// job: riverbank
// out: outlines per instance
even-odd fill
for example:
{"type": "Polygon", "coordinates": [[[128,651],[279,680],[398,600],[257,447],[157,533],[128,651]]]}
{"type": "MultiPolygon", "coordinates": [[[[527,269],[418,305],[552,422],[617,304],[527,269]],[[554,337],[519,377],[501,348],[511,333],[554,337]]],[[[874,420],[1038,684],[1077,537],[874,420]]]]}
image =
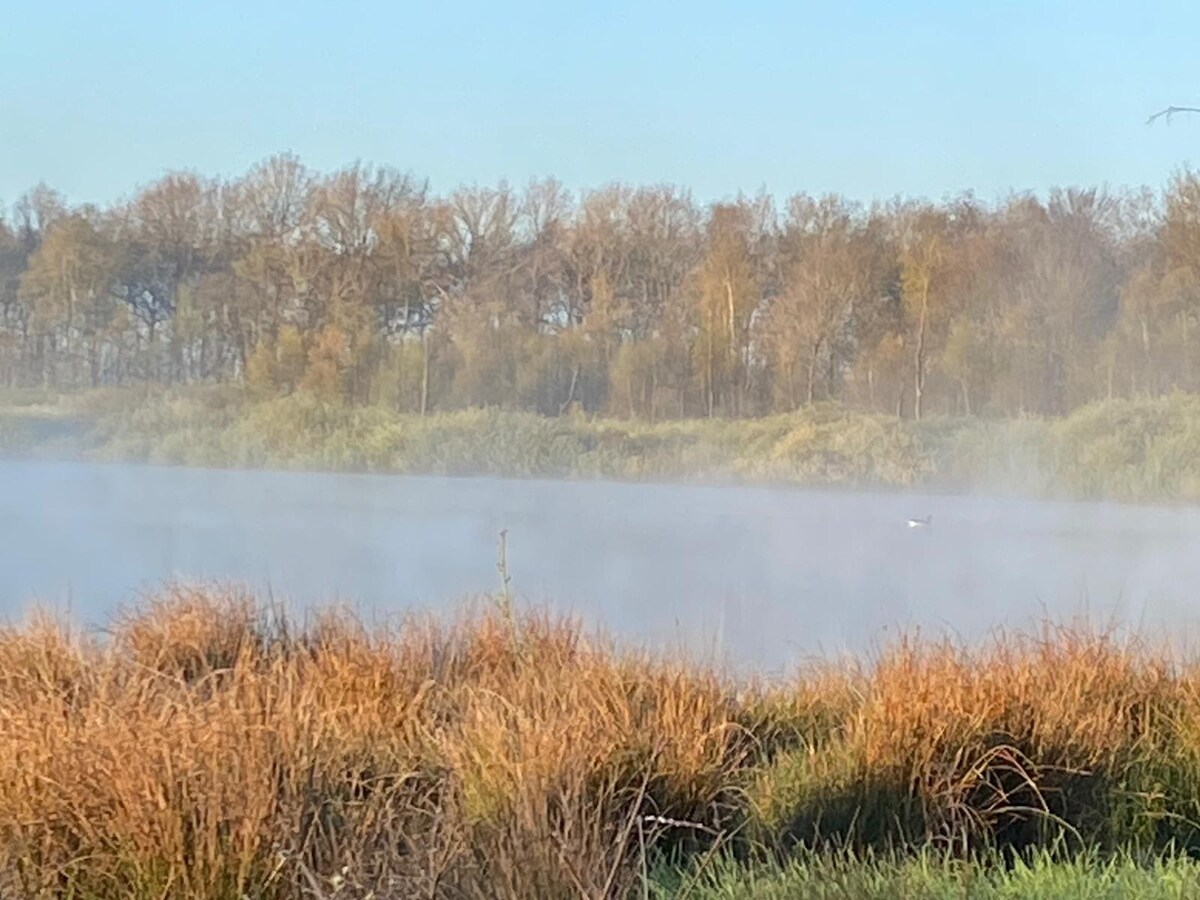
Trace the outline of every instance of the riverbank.
{"type": "Polygon", "coordinates": [[[792,484],[813,487],[981,492],[1031,497],[1160,502],[1200,502],[1200,397],[1184,395],[1141,401],[1111,401],[1092,405],[1057,420],[904,419],[852,413],[833,406],[815,406],[790,415],[754,420],[681,421],[654,424],[577,418],[550,418],[492,410],[449,412],[426,417],[404,416],[382,409],[331,406],[304,394],[267,401],[250,401],[233,388],[196,388],[180,391],[122,390],[59,398],[34,395],[0,404],[0,453],[224,467],[279,468],[403,473],[792,484]]]}
{"type": "Polygon", "coordinates": [[[178,588],[117,620],[102,639],[44,619],[0,634],[0,890],[5,896],[178,897],[194,898],[639,896],[644,886],[662,896],[785,896],[824,884],[836,897],[885,896],[882,887],[927,884],[926,896],[960,896],[967,880],[982,898],[1021,884],[1169,886],[1197,883],[1196,866],[1164,854],[1200,854],[1200,704],[1195,664],[1092,632],[1051,629],[1033,637],[1007,636],[977,648],[900,640],[875,660],[813,663],[780,682],[738,681],[677,660],[623,650],[566,622],[491,599],[451,620],[420,619],[368,629],[336,610],[300,624],[236,591],[178,588]],[[1037,870],[1023,883],[1018,859],[1037,870]]]}

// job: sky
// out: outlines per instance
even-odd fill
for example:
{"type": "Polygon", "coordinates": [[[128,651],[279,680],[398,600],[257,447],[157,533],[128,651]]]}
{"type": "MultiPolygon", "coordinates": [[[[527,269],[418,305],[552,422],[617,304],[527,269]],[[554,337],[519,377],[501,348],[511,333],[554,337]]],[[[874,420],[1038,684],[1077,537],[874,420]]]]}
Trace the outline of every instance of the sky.
{"type": "Polygon", "coordinates": [[[292,151],[313,168],[331,170],[357,160],[392,165],[429,179],[434,191],[553,175],[577,191],[613,181],[683,184],[704,202],[765,189],[774,194],[838,192],[863,201],[903,195],[936,199],[970,190],[985,199],[1058,185],[1163,186],[1177,169],[1200,157],[1200,115],[1146,126],[1147,115],[1169,104],[1200,104],[1200,4],[1181,0],[1050,2],[979,0],[845,0],[841,2],[544,3],[536,2],[270,2],[259,0],[13,3],[0,34],[0,209],[41,180],[78,202],[114,203],[173,169],[234,177],[275,152],[292,151]]]}

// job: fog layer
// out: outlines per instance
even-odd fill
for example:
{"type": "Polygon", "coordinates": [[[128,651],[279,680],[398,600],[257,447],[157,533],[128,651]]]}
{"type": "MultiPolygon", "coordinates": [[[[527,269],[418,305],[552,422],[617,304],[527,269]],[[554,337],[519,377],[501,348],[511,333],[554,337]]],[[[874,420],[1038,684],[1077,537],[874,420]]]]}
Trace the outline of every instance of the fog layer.
{"type": "Polygon", "coordinates": [[[572,613],[628,641],[705,653],[751,669],[777,670],[807,654],[867,651],[900,628],[976,637],[998,626],[1026,627],[1045,615],[1062,620],[1086,612],[1093,621],[1124,623],[1186,640],[1200,621],[1189,600],[1190,586],[1200,582],[1200,511],[1188,509],[770,489],[222,471],[146,467],[5,463],[0,465],[0,614],[13,619],[35,599],[69,610],[87,624],[101,624],[115,608],[169,578],[245,581],[303,606],[339,599],[353,601],[367,615],[409,609],[449,609],[469,594],[496,589],[497,532],[508,529],[510,569],[521,601],[572,613]],[[932,528],[908,528],[907,518],[930,514],[932,528]]]}

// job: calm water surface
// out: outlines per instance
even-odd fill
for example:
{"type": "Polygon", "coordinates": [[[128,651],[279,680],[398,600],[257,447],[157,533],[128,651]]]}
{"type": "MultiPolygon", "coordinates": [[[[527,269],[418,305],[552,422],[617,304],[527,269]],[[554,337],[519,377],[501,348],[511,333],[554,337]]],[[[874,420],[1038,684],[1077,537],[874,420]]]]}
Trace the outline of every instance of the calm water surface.
{"type": "Polygon", "coordinates": [[[496,533],[509,530],[509,567],[522,600],[570,612],[625,639],[719,656],[738,665],[773,671],[811,654],[869,650],[900,627],[977,637],[998,626],[1025,627],[1045,615],[1124,623],[1186,641],[1200,634],[1200,510],[985,499],[768,489],[230,471],[0,462],[0,616],[18,618],[33,599],[68,608],[91,625],[167,579],[222,579],[266,587],[299,605],[351,599],[368,615],[412,608],[451,608],[466,595],[497,588],[496,533]],[[935,520],[929,531],[908,530],[906,518],[931,513],[935,520]]]}

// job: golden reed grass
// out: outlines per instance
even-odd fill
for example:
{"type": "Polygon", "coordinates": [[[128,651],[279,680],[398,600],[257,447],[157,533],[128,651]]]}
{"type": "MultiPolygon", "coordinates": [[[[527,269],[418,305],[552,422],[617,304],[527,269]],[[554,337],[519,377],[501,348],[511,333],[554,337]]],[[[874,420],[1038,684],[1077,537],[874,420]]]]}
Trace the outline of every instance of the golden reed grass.
{"type": "Polygon", "coordinates": [[[44,618],[0,632],[0,896],[138,898],[430,897],[615,897],[633,892],[651,859],[760,848],[782,853],[794,845],[944,846],[958,852],[1059,844],[1065,847],[1200,847],[1200,681],[1190,667],[1101,633],[1059,630],[1032,637],[1002,637],[981,648],[902,641],[870,666],[812,666],[784,684],[747,684],[678,662],[618,651],[568,621],[483,607],[454,621],[413,618],[393,628],[366,628],[345,612],[330,611],[300,628],[244,592],[178,587],[118,620],[107,635],[93,636],[44,618]]]}

